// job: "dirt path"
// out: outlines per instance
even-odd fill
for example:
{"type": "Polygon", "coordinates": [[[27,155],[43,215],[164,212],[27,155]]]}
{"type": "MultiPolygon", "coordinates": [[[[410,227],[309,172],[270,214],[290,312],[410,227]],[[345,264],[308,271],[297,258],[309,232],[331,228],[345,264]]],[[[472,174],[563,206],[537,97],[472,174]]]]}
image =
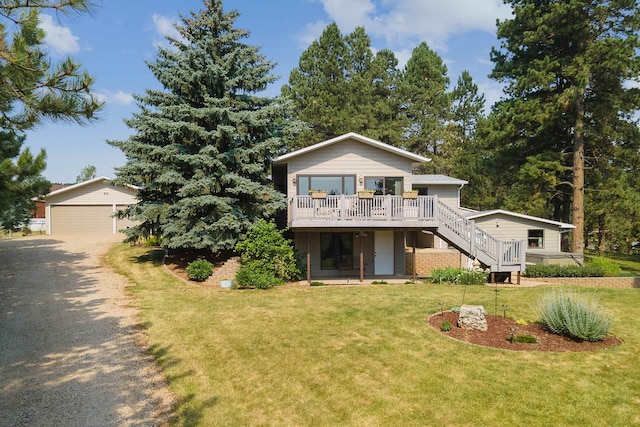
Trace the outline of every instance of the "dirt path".
{"type": "Polygon", "coordinates": [[[141,337],[134,327],[136,311],[128,307],[124,291],[126,281],[103,264],[103,255],[116,240],[112,237],[100,239],[65,238],[42,236],[0,241],[0,426],[151,426],[163,424],[169,416],[173,399],[157,366],[136,344],[141,337]]]}

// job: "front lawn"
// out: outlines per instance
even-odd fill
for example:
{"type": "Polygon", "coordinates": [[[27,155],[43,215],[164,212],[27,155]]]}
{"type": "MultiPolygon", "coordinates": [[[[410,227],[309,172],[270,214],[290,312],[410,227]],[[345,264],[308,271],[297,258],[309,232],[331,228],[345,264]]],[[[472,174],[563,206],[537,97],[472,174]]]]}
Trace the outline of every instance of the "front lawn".
{"type": "MultiPolygon", "coordinates": [[[[107,256],[109,264],[130,278],[134,304],[141,309],[141,327],[179,402],[173,425],[375,426],[474,425],[591,425],[626,426],[640,423],[640,319],[635,315],[640,302],[640,289],[598,289],[601,302],[614,316],[613,334],[626,341],[622,346],[591,353],[556,353],[516,352],[474,346],[455,341],[432,329],[424,319],[439,310],[440,301],[447,308],[460,305],[464,288],[452,285],[363,285],[277,288],[270,290],[225,290],[189,284],[173,277],[161,264],[162,251],[116,244],[107,256]]],[[[507,304],[507,316],[532,320],[536,300],[547,288],[503,288],[498,293],[498,315],[507,304]]],[[[493,315],[495,310],[495,287],[471,286],[466,290],[465,303],[482,304],[493,315]]]]}

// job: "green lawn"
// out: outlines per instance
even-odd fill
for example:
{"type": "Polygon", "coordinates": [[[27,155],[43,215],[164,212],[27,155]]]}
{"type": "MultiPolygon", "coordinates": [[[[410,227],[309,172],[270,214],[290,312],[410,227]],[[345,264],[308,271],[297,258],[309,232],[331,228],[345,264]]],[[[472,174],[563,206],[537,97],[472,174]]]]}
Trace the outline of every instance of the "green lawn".
{"type": "MultiPolygon", "coordinates": [[[[640,255],[629,255],[610,252],[606,252],[600,256],[602,256],[611,260],[619,264],[621,268],[623,275],[628,276],[640,276],[640,255]]],[[[595,258],[601,255],[594,251],[585,251],[587,261],[591,258],[595,258]]]]}
{"type": "MultiPolygon", "coordinates": [[[[557,353],[515,352],[479,347],[457,342],[433,330],[424,320],[439,309],[439,301],[447,307],[460,305],[463,288],[451,285],[390,285],[275,288],[271,290],[223,290],[187,284],[171,276],[161,264],[161,251],[117,245],[109,253],[108,262],[131,279],[135,305],[141,309],[141,327],[179,402],[173,425],[374,426],[556,425],[609,426],[640,425],[640,320],[636,315],[640,302],[640,289],[602,289],[597,291],[605,308],[615,316],[612,333],[626,341],[623,346],[591,353],[557,353]]],[[[548,287],[501,289],[498,295],[499,313],[507,303],[510,317],[533,320],[535,301],[548,287]]],[[[467,288],[465,303],[483,304],[492,314],[496,303],[493,287],[476,286],[467,288]]]]}

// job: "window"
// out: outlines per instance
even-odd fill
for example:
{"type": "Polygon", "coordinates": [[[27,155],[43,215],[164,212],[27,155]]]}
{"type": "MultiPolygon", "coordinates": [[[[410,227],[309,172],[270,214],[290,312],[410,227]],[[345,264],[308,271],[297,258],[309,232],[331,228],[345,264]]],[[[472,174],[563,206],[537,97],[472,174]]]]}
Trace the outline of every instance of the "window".
{"type": "Polygon", "coordinates": [[[402,184],[402,178],[398,177],[367,177],[365,180],[365,189],[370,190],[375,190],[375,195],[401,195],[403,187],[402,184]]]}
{"type": "Polygon", "coordinates": [[[320,237],[321,239],[321,270],[353,269],[353,233],[322,233],[320,237]]]}
{"type": "Polygon", "coordinates": [[[302,175],[297,177],[298,189],[298,195],[307,195],[311,189],[316,190],[324,190],[330,195],[339,195],[343,194],[347,195],[351,195],[355,194],[355,175],[349,176],[310,176],[302,175]]]}
{"type": "Polygon", "coordinates": [[[544,234],[543,230],[539,229],[528,230],[528,248],[544,248],[544,234]]]}

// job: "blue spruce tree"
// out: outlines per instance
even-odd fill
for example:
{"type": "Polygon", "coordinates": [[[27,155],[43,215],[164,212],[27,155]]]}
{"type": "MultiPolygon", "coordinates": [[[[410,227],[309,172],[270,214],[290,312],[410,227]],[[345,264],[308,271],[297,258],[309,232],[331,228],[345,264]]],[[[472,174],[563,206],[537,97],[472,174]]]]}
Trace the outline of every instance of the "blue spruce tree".
{"type": "Polygon", "coordinates": [[[233,26],[238,14],[235,10],[224,14],[221,0],[204,0],[204,10],[182,17],[176,27],[180,36],[175,38],[168,37],[169,48],[159,48],[155,61],[147,65],[162,85],[164,90],[147,90],[144,96],[135,96],[140,111],[125,123],[137,132],[127,140],[108,142],[123,151],[127,159],[126,164],[116,170],[116,182],[139,185],[138,203],[118,214],[139,221],[139,225],[126,230],[129,242],[152,235],[160,236],[166,248],[208,249],[214,252],[232,249],[258,219],[272,217],[285,206],[285,196],[275,189],[269,180],[270,160],[285,147],[285,137],[292,127],[285,119],[290,116],[291,106],[276,98],[256,96],[277,78],[271,74],[274,65],[259,53],[259,48],[242,43],[249,33],[233,26]]]}

